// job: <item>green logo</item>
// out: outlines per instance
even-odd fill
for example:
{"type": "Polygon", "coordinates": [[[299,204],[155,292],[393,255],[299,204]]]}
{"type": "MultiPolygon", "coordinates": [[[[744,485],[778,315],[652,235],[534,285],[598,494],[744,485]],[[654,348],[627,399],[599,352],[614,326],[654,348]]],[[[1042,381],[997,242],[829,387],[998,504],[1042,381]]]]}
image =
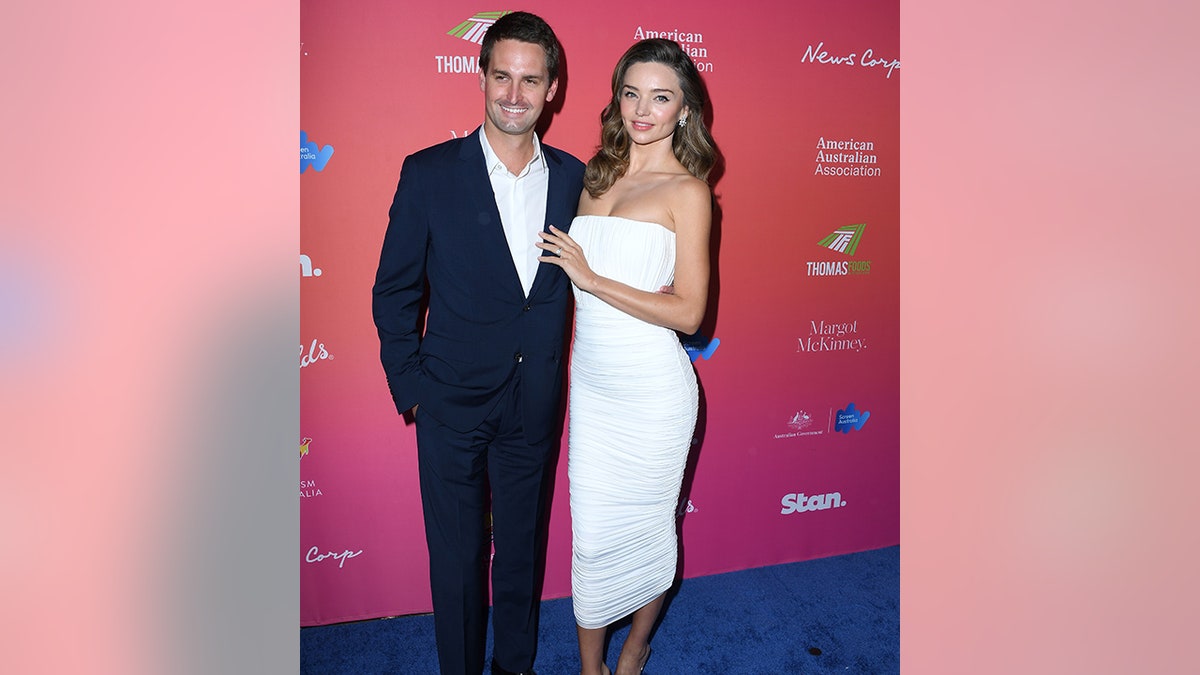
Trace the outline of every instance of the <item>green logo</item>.
{"type": "Polygon", "coordinates": [[[450,30],[447,34],[477,44],[481,44],[484,36],[487,31],[497,19],[511,12],[512,10],[481,12],[476,14],[450,30]]]}
{"type": "Polygon", "coordinates": [[[834,251],[853,256],[861,239],[866,223],[840,227],[817,243],[822,246],[834,251]]]}

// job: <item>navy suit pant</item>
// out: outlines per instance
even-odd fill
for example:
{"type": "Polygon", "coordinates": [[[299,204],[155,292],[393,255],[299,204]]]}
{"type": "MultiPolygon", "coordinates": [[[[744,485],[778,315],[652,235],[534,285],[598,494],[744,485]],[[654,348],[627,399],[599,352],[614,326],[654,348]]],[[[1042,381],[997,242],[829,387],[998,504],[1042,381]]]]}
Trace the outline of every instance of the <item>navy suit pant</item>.
{"type": "Polygon", "coordinates": [[[531,670],[536,650],[545,533],[547,462],[557,437],[535,446],[527,443],[522,421],[520,367],[499,402],[479,427],[464,433],[449,428],[418,407],[416,423],[420,484],[430,562],[430,576],[438,656],[442,675],[479,675],[484,669],[488,602],[487,570],[489,561],[488,521],[489,485],[494,556],[491,562],[493,606],[494,660],[501,667],[516,672],[531,670]]]}

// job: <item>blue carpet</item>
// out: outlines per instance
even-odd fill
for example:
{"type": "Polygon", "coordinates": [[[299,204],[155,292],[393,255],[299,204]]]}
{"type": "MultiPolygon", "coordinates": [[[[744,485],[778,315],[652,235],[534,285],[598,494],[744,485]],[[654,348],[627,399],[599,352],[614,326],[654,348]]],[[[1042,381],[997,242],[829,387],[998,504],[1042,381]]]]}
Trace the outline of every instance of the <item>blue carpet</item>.
{"type": "MultiPolygon", "coordinates": [[[[899,672],[899,546],[877,550],[684,580],[671,592],[660,623],[651,640],[653,654],[646,667],[646,675],[716,674],[751,675],[806,673],[853,673],[882,674],[899,672]]],[[[431,614],[301,628],[301,673],[316,675],[383,673],[437,673],[431,614]]],[[[569,598],[543,601],[538,655],[535,666],[540,675],[572,675],[579,671],[574,621],[569,598]]],[[[609,666],[614,667],[629,626],[627,622],[615,629],[606,653],[609,666]]]]}

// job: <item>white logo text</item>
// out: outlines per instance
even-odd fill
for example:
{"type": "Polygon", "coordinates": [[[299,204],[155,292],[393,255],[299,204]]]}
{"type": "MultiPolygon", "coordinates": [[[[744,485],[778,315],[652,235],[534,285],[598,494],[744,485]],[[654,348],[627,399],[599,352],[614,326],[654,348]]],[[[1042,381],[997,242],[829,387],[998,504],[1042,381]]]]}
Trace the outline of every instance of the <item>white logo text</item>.
{"type": "Polygon", "coordinates": [[[323,272],[320,268],[314,268],[311,258],[308,255],[300,254],[300,259],[301,277],[320,277],[323,272]]]}
{"type": "Polygon", "coordinates": [[[896,59],[889,60],[875,57],[872,49],[868,48],[863,53],[860,60],[856,52],[851,52],[843,56],[832,56],[825,50],[823,41],[814,47],[809,45],[800,61],[833,65],[860,66],[871,68],[881,68],[886,69],[886,78],[890,79],[893,70],[900,67],[900,61],[896,59]]]}
{"type": "Polygon", "coordinates": [[[780,513],[783,514],[839,508],[846,505],[839,492],[835,492],[822,495],[807,496],[803,493],[790,493],[783,496],[781,500],[782,509],[780,513]]]}
{"type": "Polygon", "coordinates": [[[319,549],[317,546],[313,546],[307,553],[305,557],[306,563],[314,563],[323,561],[327,559],[334,559],[339,561],[338,567],[343,568],[345,560],[361,555],[364,551],[359,549],[356,553],[346,549],[340,553],[329,552],[325,553],[318,553],[319,549]]]}
{"type": "Polygon", "coordinates": [[[300,368],[304,368],[320,360],[331,359],[333,357],[326,349],[323,343],[319,343],[317,339],[313,339],[307,354],[305,354],[305,346],[299,345],[300,353],[300,368]]]}

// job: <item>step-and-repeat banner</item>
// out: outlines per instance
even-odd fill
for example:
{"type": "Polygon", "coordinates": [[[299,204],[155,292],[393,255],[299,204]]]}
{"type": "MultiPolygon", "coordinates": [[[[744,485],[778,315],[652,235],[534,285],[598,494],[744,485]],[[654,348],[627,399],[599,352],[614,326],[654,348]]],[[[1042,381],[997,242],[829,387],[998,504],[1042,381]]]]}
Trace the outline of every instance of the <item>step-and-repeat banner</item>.
{"type": "MultiPolygon", "coordinates": [[[[415,150],[472,132],[484,118],[477,66],[480,38],[494,19],[508,10],[529,10],[548,20],[565,47],[558,106],[543,139],[585,161],[597,147],[599,113],[609,98],[612,67],[631,43],[645,37],[665,37],[679,42],[700,68],[711,96],[710,126],[724,159],[712,177],[715,195],[713,293],[701,332],[685,340],[702,387],[701,414],[681,500],[681,573],[685,578],[896,545],[899,534],[899,1],[671,0],[650,4],[620,0],[590,4],[535,0],[511,6],[456,0],[426,3],[391,0],[301,1],[300,179],[301,183],[301,427],[300,432],[301,624],[312,625],[429,611],[428,568],[418,487],[414,429],[397,416],[385,382],[371,312],[371,288],[402,159],[415,150]]],[[[546,598],[570,595],[570,521],[564,436],[553,496],[545,589],[546,598]]]]}

